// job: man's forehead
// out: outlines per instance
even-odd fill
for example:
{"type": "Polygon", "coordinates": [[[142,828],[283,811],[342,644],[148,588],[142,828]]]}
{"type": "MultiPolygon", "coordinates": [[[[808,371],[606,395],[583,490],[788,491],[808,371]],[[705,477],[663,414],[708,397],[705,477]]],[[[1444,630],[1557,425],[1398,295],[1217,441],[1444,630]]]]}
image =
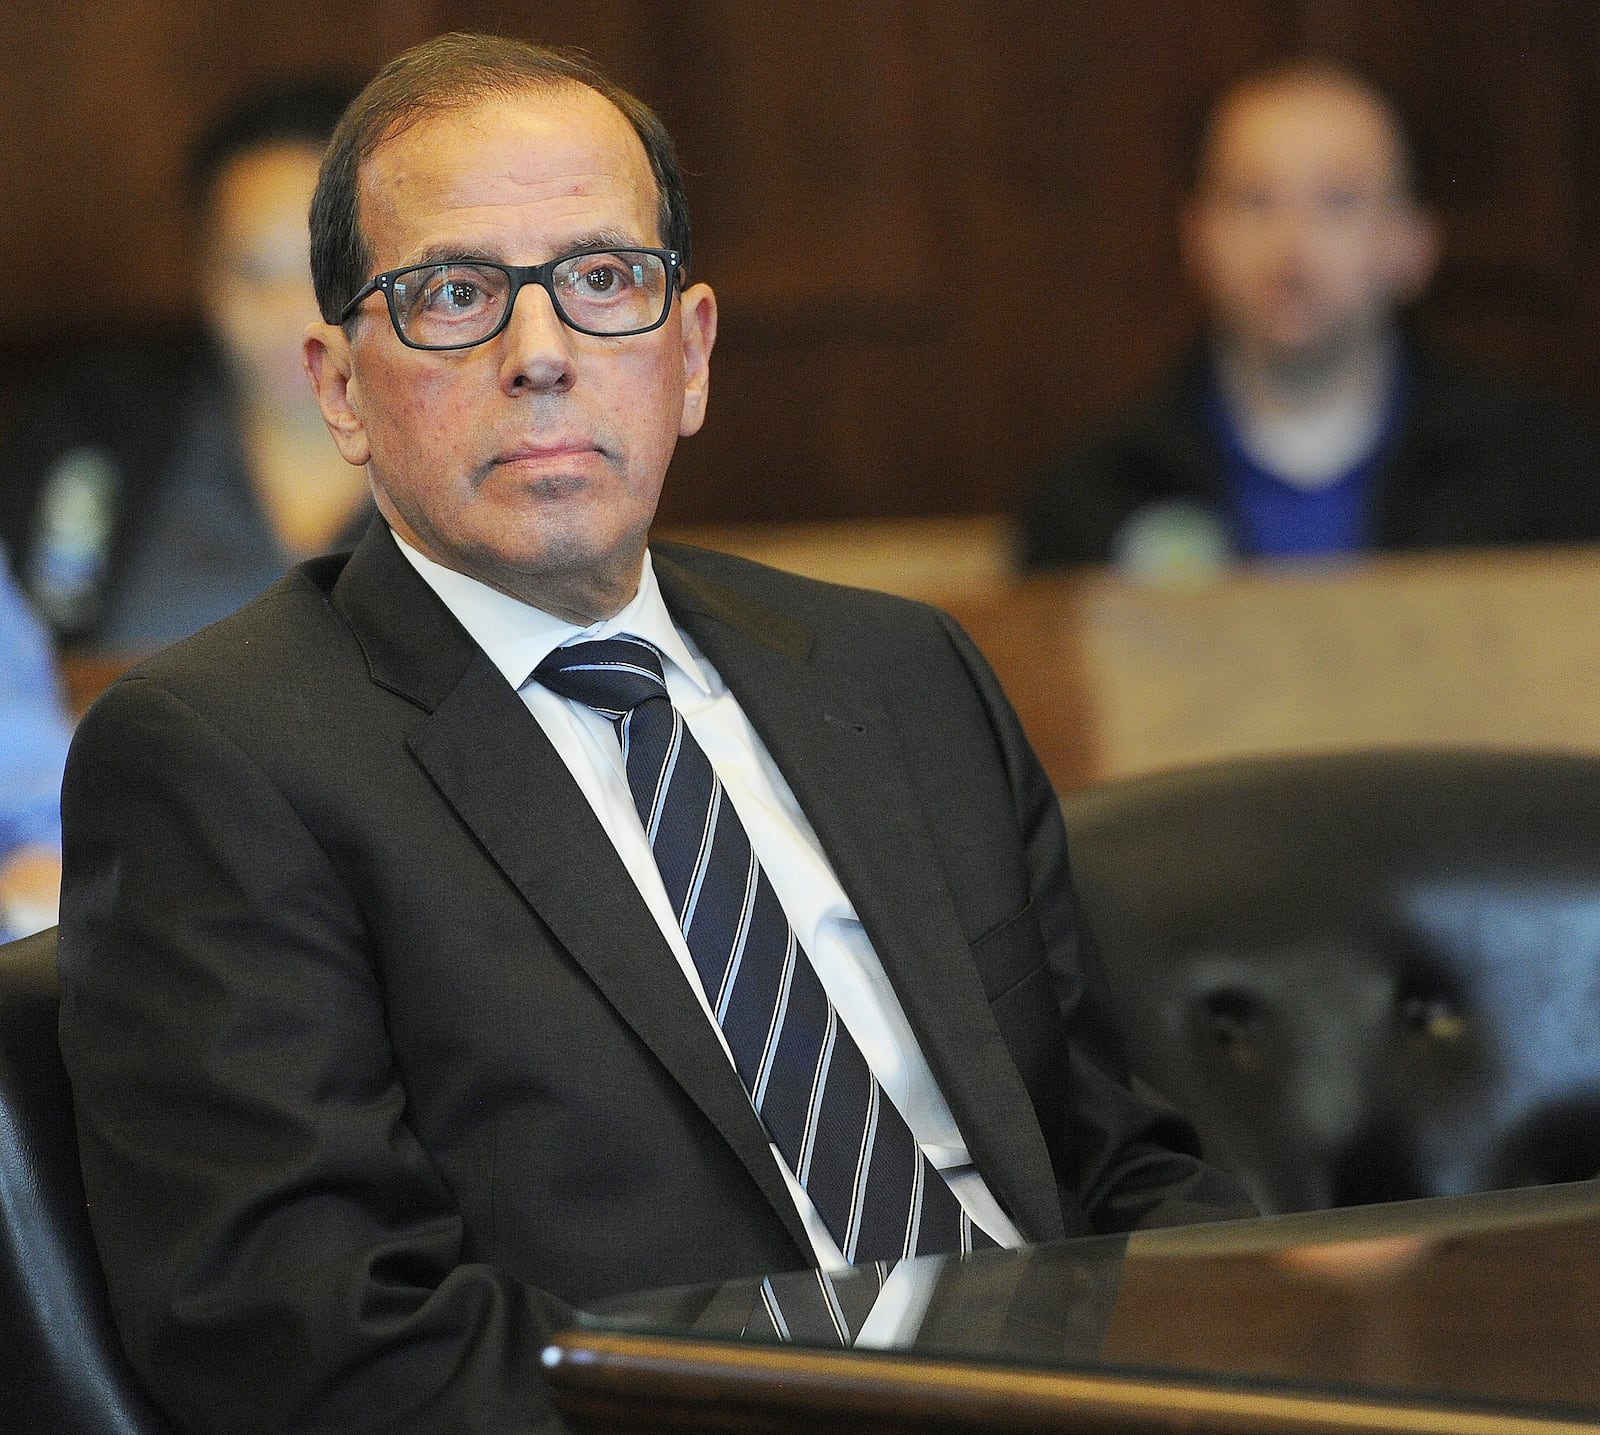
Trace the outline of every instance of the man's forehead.
{"type": "Polygon", "coordinates": [[[385,210],[404,215],[415,205],[488,201],[500,203],[605,193],[636,200],[654,213],[654,177],[642,143],[627,117],[604,96],[573,81],[490,94],[424,113],[384,137],[362,163],[359,184],[360,207],[373,217],[385,210]]]}
{"type": "Polygon", "coordinates": [[[1224,172],[1230,164],[1279,163],[1288,168],[1334,165],[1404,187],[1407,182],[1403,149],[1393,117],[1376,97],[1356,84],[1332,78],[1305,78],[1248,88],[1232,95],[1219,110],[1206,146],[1205,182],[1225,182],[1231,177],[1224,172]]]}

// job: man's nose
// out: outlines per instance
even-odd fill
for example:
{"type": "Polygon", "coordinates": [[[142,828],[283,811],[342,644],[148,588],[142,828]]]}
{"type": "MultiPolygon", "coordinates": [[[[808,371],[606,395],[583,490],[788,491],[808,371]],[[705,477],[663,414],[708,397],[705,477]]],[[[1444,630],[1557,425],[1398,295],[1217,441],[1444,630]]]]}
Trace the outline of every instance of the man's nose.
{"type": "Polygon", "coordinates": [[[522,286],[515,297],[510,318],[499,340],[504,348],[501,373],[504,387],[510,392],[524,390],[547,391],[568,388],[573,380],[573,332],[561,319],[555,309],[552,296],[541,285],[530,283],[522,286]]]}
{"type": "Polygon", "coordinates": [[[1304,252],[1314,233],[1314,221],[1303,206],[1285,202],[1274,207],[1260,231],[1260,238],[1267,251],[1280,260],[1291,260],[1304,252]]]}

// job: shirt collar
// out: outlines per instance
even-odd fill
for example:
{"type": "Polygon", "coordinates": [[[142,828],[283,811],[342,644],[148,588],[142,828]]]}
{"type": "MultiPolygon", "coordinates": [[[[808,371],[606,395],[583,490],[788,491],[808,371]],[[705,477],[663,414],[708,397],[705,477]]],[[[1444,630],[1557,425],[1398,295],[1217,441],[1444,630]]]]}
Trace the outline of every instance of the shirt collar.
{"type": "Polygon", "coordinates": [[[520,689],[540,662],[554,649],[580,639],[604,638],[626,633],[648,640],[705,694],[712,690],[685,638],[677,630],[662,598],[648,549],[644,555],[638,590],[619,613],[583,628],[429,559],[396,534],[400,551],[512,686],[520,689]]]}

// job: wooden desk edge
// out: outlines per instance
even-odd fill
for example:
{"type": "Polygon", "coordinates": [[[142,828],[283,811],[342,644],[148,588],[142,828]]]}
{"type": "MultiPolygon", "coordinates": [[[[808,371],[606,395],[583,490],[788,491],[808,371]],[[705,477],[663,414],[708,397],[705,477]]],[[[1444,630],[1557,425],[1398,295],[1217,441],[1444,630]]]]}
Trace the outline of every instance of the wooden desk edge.
{"type": "Polygon", "coordinates": [[[968,1364],[883,1354],[818,1350],[619,1333],[571,1331],[558,1335],[544,1353],[544,1364],[560,1409],[580,1430],[645,1431],[697,1428],[828,1431],[982,1430],[995,1432],[1057,1430],[1110,1435],[1180,1430],[1189,1435],[1555,1435],[1600,1431],[1600,1424],[1482,1411],[1384,1403],[1374,1398],[1251,1391],[1122,1376],[968,1364]]]}

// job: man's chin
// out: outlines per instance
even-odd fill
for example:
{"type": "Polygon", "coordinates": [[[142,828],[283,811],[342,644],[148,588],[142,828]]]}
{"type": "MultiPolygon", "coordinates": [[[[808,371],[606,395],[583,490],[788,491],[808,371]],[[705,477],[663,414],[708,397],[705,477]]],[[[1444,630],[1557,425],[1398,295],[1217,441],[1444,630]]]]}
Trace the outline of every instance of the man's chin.
{"type": "Polygon", "coordinates": [[[1321,376],[1340,372],[1359,359],[1368,351],[1370,336],[1339,326],[1320,325],[1291,328],[1287,326],[1261,336],[1253,346],[1258,358],[1266,368],[1287,379],[1311,382],[1321,376]]]}
{"type": "Polygon", "coordinates": [[[1338,327],[1319,317],[1295,316],[1259,326],[1254,337],[1254,344],[1258,351],[1274,362],[1292,363],[1318,357],[1338,347],[1342,336],[1338,327]]]}
{"type": "Polygon", "coordinates": [[[526,535],[526,542],[500,542],[478,555],[477,566],[491,584],[544,608],[548,603],[529,596],[538,593],[548,598],[557,593],[587,593],[604,607],[613,601],[617,592],[625,589],[627,598],[636,590],[644,549],[644,538],[630,530],[624,532],[564,531],[556,524],[537,535],[526,535]]]}

